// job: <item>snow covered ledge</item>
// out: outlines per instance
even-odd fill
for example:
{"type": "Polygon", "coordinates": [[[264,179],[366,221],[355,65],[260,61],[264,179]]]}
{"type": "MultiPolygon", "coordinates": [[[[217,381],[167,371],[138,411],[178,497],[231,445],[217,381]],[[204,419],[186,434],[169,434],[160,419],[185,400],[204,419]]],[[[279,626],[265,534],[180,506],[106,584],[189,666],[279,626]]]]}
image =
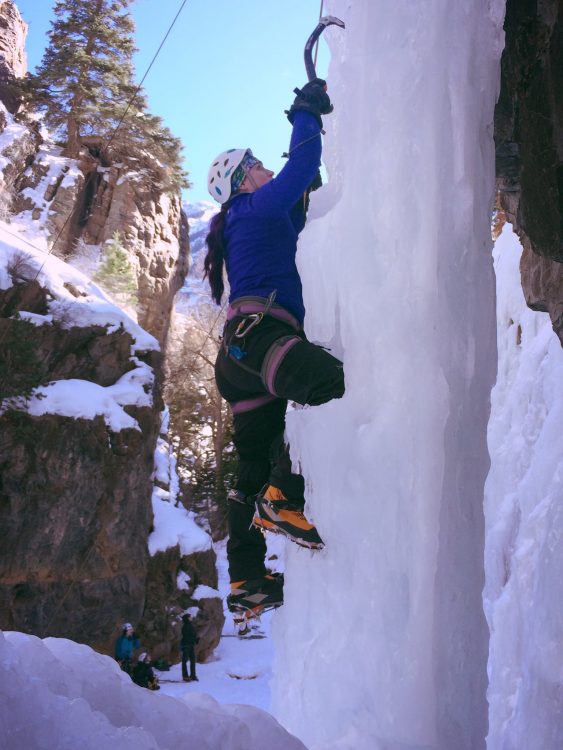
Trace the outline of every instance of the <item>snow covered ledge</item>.
{"type": "Polygon", "coordinates": [[[291,413],[287,424],[294,459],[300,462],[307,481],[308,510],[327,544],[322,554],[292,548],[287,562],[285,604],[276,621],[277,654],[273,690],[275,714],[314,750],[480,750],[487,734],[486,671],[488,633],[482,609],[484,528],[482,491],[489,466],[486,439],[489,399],[496,368],[494,289],[489,216],[494,186],[493,112],[498,90],[504,4],[501,0],[432,0],[424,4],[328,1],[324,12],[344,19],[347,29],[326,32],[333,53],[328,83],[336,111],[326,118],[325,156],[330,184],[312,197],[312,221],[300,240],[298,259],[305,292],[307,335],[327,344],[344,360],[347,391],[342,401],[291,413]]]}

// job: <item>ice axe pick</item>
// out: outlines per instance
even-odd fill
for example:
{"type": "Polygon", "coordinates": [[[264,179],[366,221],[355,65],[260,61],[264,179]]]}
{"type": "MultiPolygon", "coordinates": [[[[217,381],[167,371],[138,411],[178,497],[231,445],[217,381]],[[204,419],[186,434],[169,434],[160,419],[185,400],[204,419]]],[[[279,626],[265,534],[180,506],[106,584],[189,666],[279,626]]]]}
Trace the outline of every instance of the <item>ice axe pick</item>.
{"type": "Polygon", "coordinates": [[[309,81],[310,81],[317,77],[314,63],[312,57],[312,51],[316,42],[325,29],[330,25],[336,25],[342,28],[345,28],[345,23],[337,17],[331,16],[325,16],[320,19],[318,24],[306,42],[304,52],[304,59],[307,76],[309,81]]]}

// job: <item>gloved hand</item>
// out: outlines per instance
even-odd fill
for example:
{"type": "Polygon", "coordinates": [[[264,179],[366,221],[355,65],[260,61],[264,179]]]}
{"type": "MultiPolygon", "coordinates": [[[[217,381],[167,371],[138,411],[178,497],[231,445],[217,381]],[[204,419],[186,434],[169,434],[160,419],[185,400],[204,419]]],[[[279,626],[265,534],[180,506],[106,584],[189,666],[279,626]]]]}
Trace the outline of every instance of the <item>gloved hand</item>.
{"type": "Polygon", "coordinates": [[[330,114],[333,110],[333,106],[326,91],[326,83],[323,79],[315,78],[300,89],[294,90],[297,95],[290,110],[286,112],[288,119],[292,125],[294,117],[296,111],[307,111],[314,115],[322,129],[322,123],[321,114],[330,114]]]}

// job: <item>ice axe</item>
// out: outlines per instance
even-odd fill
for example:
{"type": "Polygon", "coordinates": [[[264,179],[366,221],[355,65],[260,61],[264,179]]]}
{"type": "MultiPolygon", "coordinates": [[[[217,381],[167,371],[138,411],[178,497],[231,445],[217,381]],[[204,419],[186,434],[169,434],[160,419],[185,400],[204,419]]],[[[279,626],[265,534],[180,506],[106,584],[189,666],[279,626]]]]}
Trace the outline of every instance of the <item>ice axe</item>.
{"type": "Polygon", "coordinates": [[[304,52],[304,59],[307,76],[309,81],[317,78],[315,67],[312,57],[312,51],[315,44],[325,29],[330,25],[336,25],[342,28],[345,28],[345,23],[337,17],[331,16],[325,16],[320,19],[318,24],[306,42],[304,52]]]}
{"type": "MultiPolygon", "coordinates": [[[[315,67],[312,57],[312,49],[320,36],[329,25],[336,25],[345,29],[345,23],[339,18],[332,16],[325,16],[320,18],[316,27],[306,42],[304,52],[304,59],[307,76],[309,82],[317,78],[315,67]]],[[[289,158],[290,153],[303,144],[298,144],[288,153],[283,153],[281,157],[289,158]]],[[[303,92],[299,88],[295,88],[294,93],[298,96],[302,96],[303,92]]],[[[324,88],[326,92],[327,87],[325,82],[324,88]]],[[[324,130],[320,131],[324,134],[324,130]]]]}

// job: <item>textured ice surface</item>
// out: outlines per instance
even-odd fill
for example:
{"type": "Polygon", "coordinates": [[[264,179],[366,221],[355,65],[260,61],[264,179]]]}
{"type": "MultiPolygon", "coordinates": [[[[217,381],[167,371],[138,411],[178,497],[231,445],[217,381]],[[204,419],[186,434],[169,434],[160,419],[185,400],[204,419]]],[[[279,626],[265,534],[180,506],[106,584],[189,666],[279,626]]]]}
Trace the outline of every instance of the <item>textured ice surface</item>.
{"type": "Polygon", "coordinates": [[[534,312],[526,307],[520,284],[519,263],[522,249],[509,224],[495,244],[495,266],[497,277],[497,319],[499,350],[498,380],[493,391],[489,438],[492,465],[486,488],[486,566],[485,609],[491,631],[489,665],[490,723],[488,741],[488,750],[518,750],[522,748],[556,750],[563,748],[563,454],[563,352],[547,314],[534,312]]]}
{"type": "Polygon", "coordinates": [[[486,441],[489,397],[496,370],[494,287],[489,220],[494,174],[492,120],[498,88],[503,3],[485,1],[359,2],[331,1],[324,11],[342,18],[348,28],[327,31],[333,56],[327,82],[336,111],[326,118],[325,159],[330,183],[313,196],[310,224],[300,239],[298,261],[304,284],[308,337],[327,344],[344,360],[347,390],[343,400],[289,414],[288,429],[294,461],[300,461],[307,483],[308,509],[327,545],[321,554],[292,548],[287,560],[285,604],[275,622],[276,648],[273,693],[275,714],[311,748],[369,750],[476,750],[484,747],[487,725],[486,684],[487,628],[482,608],[484,527],[483,490],[489,463],[486,441]]]}
{"type": "Polygon", "coordinates": [[[210,750],[306,750],[301,742],[287,733],[269,714],[250,706],[221,705],[208,695],[187,693],[181,700],[135,686],[110,657],[100,655],[88,647],[63,639],[40,639],[19,633],[0,633],[0,746],[12,750],[149,750],[179,750],[185,748],[210,750]]]}

